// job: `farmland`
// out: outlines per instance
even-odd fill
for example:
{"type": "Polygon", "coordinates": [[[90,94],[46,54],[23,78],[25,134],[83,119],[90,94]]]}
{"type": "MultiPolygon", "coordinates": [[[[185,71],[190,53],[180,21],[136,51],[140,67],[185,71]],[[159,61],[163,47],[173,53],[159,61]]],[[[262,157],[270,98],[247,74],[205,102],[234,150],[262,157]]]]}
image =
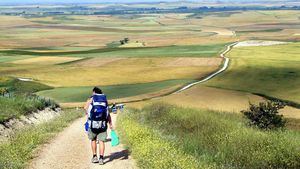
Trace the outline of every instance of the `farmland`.
{"type": "MultiPolygon", "coordinates": [[[[60,102],[81,102],[88,96],[87,92],[94,86],[99,86],[114,99],[129,97],[162,91],[166,89],[173,89],[184,84],[202,78],[220,67],[222,60],[218,58],[221,51],[230,43],[252,39],[291,41],[297,41],[299,32],[298,18],[299,10],[257,10],[241,11],[237,10],[230,12],[221,12],[215,11],[203,13],[187,13],[131,14],[121,15],[117,14],[103,15],[58,15],[40,16],[32,15],[27,17],[1,15],[0,34],[0,73],[1,77],[18,78],[29,78],[55,89],[38,92],[40,95],[56,99],[60,102]],[[262,18],[258,22],[256,18],[262,18]],[[137,88],[133,92],[131,88],[137,88]],[[151,88],[145,87],[155,85],[151,88]]],[[[298,79],[296,50],[298,43],[292,43],[285,45],[262,47],[246,47],[234,48],[229,55],[232,60],[229,70],[223,75],[204,85],[207,86],[261,94],[295,102],[299,101],[297,90],[298,82],[293,83],[293,87],[286,87],[287,83],[273,83],[279,78],[292,81],[298,79]],[[253,86],[260,80],[266,81],[267,85],[253,86]],[[245,71],[247,66],[256,71],[245,71]],[[245,74],[254,78],[243,79],[245,74]],[[284,51],[293,51],[293,53],[281,53],[284,51]],[[256,62],[257,58],[264,61],[256,62]],[[264,73],[264,76],[257,76],[264,73]],[[272,59],[268,56],[272,54],[272,59]],[[279,59],[287,55],[284,59],[279,59]],[[275,69],[278,73],[274,74],[275,69]]]]}
{"type": "Polygon", "coordinates": [[[264,95],[298,103],[300,102],[300,91],[299,87],[300,83],[299,65],[300,61],[299,55],[300,53],[299,49],[300,43],[289,43],[287,44],[269,46],[247,47],[238,47],[234,48],[229,55],[232,60],[230,68],[227,72],[208,83],[206,85],[217,87],[242,91],[245,91],[253,93],[259,93],[264,95]],[[243,76],[248,78],[240,78],[243,76]]]}
{"type": "MultiPolygon", "coordinates": [[[[109,103],[125,103],[125,109],[118,117],[116,128],[123,144],[129,148],[139,168],[299,168],[299,162],[300,76],[300,26],[299,22],[300,6],[284,6],[276,2],[263,5],[257,2],[250,5],[243,4],[237,5],[225,3],[214,4],[208,1],[198,7],[199,3],[183,2],[178,4],[165,2],[158,3],[59,5],[0,6],[0,123],[5,124],[8,120],[23,117],[35,111],[60,105],[66,112],[43,127],[31,126],[20,131],[23,135],[17,133],[6,143],[0,145],[0,150],[7,154],[0,159],[0,165],[9,168],[13,165],[23,169],[33,156],[34,148],[51,138],[75,119],[81,117],[80,112],[65,107],[81,107],[91,95],[93,86],[99,86],[107,96],[109,103]],[[262,131],[248,126],[245,119],[241,116],[241,111],[247,109],[250,102],[255,104],[268,99],[278,99],[288,104],[280,113],[288,120],[287,129],[272,131],[262,131]],[[237,44],[225,54],[230,60],[229,65],[225,71],[209,80],[180,92],[174,92],[186,85],[201,80],[226,65],[222,56],[230,44],[237,44]],[[19,144],[20,140],[25,140],[23,144],[19,144]]],[[[87,164],[80,156],[76,156],[80,150],[74,147],[85,148],[83,138],[86,134],[77,131],[83,131],[81,123],[87,119],[83,118],[72,125],[72,129],[62,133],[63,142],[76,136],[71,142],[72,151],[65,150],[71,154],[63,159],[74,162],[70,165],[87,164]]],[[[119,153],[129,153],[123,147],[119,153]]],[[[84,152],[80,152],[82,156],[89,156],[84,152]]],[[[120,163],[127,161],[123,158],[120,163]]]]}
{"type": "Polygon", "coordinates": [[[165,91],[167,89],[174,89],[187,83],[201,78],[208,74],[217,70],[223,61],[217,58],[226,45],[235,39],[230,36],[221,37],[217,40],[216,32],[202,32],[197,22],[190,28],[184,27],[190,14],[150,14],[148,15],[129,15],[125,16],[113,15],[83,16],[78,15],[37,17],[0,16],[3,21],[0,25],[1,29],[0,46],[0,61],[1,67],[0,73],[1,77],[20,78],[30,78],[37,82],[56,89],[37,92],[41,95],[52,98],[61,103],[70,102],[82,102],[88,97],[93,86],[100,86],[111,99],[115,99],[165,91]],[[127,37],[130,42],[122,46],[119,41],[127,37]],[[17,22],[8,22],[15,19],[17,22]]]}

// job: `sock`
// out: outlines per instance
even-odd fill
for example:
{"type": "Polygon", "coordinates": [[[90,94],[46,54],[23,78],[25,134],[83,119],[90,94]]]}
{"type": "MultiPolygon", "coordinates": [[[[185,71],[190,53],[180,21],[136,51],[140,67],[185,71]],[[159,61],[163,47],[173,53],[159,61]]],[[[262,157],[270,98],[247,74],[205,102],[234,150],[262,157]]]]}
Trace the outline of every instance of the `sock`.
{"type": "Polygon", "coordinates": [[[104,158],[103,155],[100,155],[100,158],[103,159],[104,158]]]}
{"type": "Polygon", "coordinates": [[[97,154],[94,154],[93,157],[97,157],[97,154]]]}

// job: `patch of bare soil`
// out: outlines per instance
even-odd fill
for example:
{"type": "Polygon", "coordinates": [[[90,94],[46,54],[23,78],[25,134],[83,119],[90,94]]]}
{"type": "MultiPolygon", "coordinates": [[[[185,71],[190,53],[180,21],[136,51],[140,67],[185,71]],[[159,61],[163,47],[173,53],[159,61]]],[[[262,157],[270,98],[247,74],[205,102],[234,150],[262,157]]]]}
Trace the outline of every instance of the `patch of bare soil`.
{"type": "Polygon", "coordinates": [[[277,45],[286,44],[289,42],[275,41],[271,41],[255,40],[251,40],[247,41],[239,42],[233,47],[241,47],[256,46],[268,46],[277,45]]]}

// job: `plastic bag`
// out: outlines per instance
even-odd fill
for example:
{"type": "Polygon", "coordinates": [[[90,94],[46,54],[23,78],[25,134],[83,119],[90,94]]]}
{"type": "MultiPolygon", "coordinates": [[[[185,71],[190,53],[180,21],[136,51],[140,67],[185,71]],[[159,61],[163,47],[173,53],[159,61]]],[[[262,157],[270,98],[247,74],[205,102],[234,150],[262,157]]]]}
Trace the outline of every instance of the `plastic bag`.
{"type": "Polygon", "coordinates": [[[111,130],[111,146],[117,146],[119,143],[119,139],[115,131],[113,130],[111,130]]]}
{"type": "Polygon", "coordinates": [[[89,124],[88,121],[84,124],[85,130],[87,132],[89,128],[89,124]]]}

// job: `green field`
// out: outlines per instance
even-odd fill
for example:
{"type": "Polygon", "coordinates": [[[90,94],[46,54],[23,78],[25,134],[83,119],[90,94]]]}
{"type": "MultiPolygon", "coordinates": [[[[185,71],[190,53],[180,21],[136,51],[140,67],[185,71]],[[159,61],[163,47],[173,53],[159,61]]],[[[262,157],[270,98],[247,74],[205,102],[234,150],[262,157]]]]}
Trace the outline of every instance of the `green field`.
{"type": "Polygon", "coordinates": [[[31,56],[60,56],[83,57],[138,57],[136,58],[143,57],[216,57],[221,50],[223,49],[226,44],[221,44],[203,45],[195,45],[177,46],[155,47],[133,48],[106,48],[86,50],[78,51],[74,51],[58,52],[54,50],[53,52],[49,51],[43,52],[23,50],[10,50],[0,51],[0,54],[6,56],[1,59],[0,62],[10,61],[20,59],[20,57],[15,56],[23,55],[28,57],[31,56]]]}
{"type": "MultiPolygon", "coordinates": [[[[157,92],[164,89],[169,88],[180,85],[182,85],[189,82],[193,82],[193,80],[168,80],[166,81],[156,82],[136,84],[120,85],[106,86],[102,86],[100,87],[103,91],[108,97],[108,99],[113,99],[129,97],[144,94],[157,92]]],[[[81,87],[73,87],[57,88],[49,90],[42,91],[37,93],[38,95],[46,97],[51,98],[61,103],[72,102],[83,102],[87,100],[91,95],[92,94],[91,89],[92,91],[93,86],[85,86],[81,87]]]]}
{"type": "Polygon", "coordinates": [[[129,110],[129,112],[123,113],[118,120],[119,130],[121,133],[122,139],[130,149],[140,168],[181,168],[185,169],[196,168],[214,168],[218,169],[227,168],[250,169],[273,168],[300,168],[299,153],[300,133],[295,131],[288,130],[284,131],[263,131],[247,126],[244,118],[236,114],[225,113],[199,109],[188,109],[160,103],[156,103],[144,108],[141,110],[129,110]]]}
{"type": "Polygon", "coordinates": [[[300,43],[289,43],[289,44],[260,47],[242,47],[234,48],[230,53],[231,63],[229,69],[221,75],[206,83],[206,85],[216,87],[262,94],[268,96],[298,103],[300,103],[300,56],[299,58],[300,50],[300,43]]]}
{"type": "Polygon", "coordinates": [[[22,94],[27,94],[34,93],[39,91],[52,89],[52,87],[36,82],[30,81],[22,81],[17,79],[11,78],[7,78],[8,77],[4,78],[0,78],[0,88],[5,88],[9,91],[13,93],[22,94]]]}

